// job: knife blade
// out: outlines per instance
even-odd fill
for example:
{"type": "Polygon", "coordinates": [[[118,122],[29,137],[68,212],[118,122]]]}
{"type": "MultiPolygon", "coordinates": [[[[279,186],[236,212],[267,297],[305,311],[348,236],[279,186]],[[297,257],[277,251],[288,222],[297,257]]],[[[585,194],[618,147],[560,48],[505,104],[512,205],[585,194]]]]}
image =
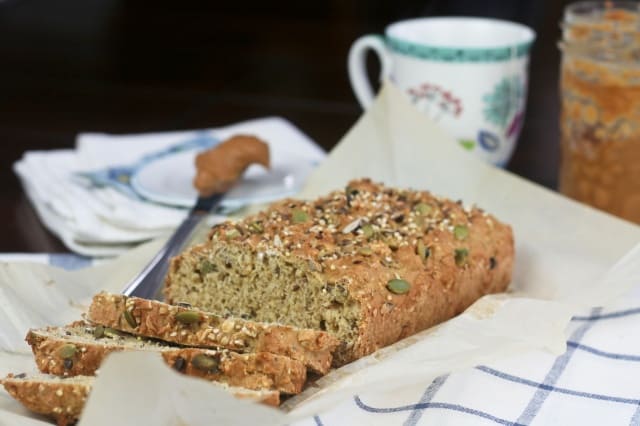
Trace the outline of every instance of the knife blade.
{"type": "Polygon", "coordinates": [[[186,244],[192,236],[194,231],[206,218],[210,212],[218,206],[224,197],[225,193],[219,193],[206,197],[199,197],[187,216],[174,232],[165,244],[160,250],[134,279],[131,280],[123,290],[122,293],[128,296],[133,296],[150,299],[161,299],[161,288],[168,271],[170,259],[184,250],[186,244]]]}

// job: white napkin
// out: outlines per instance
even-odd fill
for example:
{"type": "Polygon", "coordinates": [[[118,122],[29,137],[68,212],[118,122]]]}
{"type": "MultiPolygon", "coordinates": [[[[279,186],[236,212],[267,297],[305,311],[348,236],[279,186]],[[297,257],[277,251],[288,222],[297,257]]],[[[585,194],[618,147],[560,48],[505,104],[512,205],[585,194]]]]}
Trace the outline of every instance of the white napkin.
{"type": "Polygon", "coordinates": [[[82,185],[72,177],[73,173],[92,171],[114,166],[135,164],[141,157],[203,134],[223,139],[237,133],[248,133],[255,134],[268,141],[273,156],[299,155],[319,161],[324,158],[324,152],[309,138],[289,122],[280,118],[264,118],[215,129],[132,135],[113,135],[90,133],[78,135],[76,150],[28,151],[14,165],[14,170],[21,180],[26,193],[33,204],[39,217],[47,228],[59,237],[70,250],[88,256],[111,256],[122,252],[141,242],[170,232],[186,215],[186,209],[169,207],[133,198],[111,187],[98,188],[82,185]]]}

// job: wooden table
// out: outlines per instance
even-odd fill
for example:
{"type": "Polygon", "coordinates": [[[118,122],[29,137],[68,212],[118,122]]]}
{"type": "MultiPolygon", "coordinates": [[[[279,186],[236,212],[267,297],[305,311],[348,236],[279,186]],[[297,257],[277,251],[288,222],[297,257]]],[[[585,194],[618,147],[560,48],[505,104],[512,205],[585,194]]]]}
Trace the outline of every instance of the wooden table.
{"type": "MultiPolygon", "coordinates": [[[[41,225],[10,166],[27,150],[71,148],[77,132],[92,131],[123,133],[214,127],[252,118],[275,115],[289,119],[328,151],[362,114],[352,94],[346,72],[346,57],[350,44],[361,34],[381,31],[388,22],[412,16],[458,14],[486,14],[526,22],[539,33],[532,54],[528,107],[523,132],[509,170],[548,187],[555,188],[558,163],[558,114],[557,89],[559,58],[556,44],[562,2],[495,2],[494,8],[477,10],[474,1],[410,1],[394,7],[382,1],[281,2],[275,9],[253,0],[236,5],[181,6],[172,1],[159,1],[149,4],[113,0],[87,1],[7,0],[0,3],[0,108],[0,203],[0,252],[65,252],[64,246],[41,225]]],[[[372,74],[377,74],[377,64],[372,60],[372,74]]]]}

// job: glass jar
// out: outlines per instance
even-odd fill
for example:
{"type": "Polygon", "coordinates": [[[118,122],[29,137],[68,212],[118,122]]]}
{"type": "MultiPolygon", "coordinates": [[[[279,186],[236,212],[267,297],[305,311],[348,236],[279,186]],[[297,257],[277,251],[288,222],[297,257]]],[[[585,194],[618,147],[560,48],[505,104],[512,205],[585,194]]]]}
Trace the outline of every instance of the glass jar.
{"type": "Polygon", "coordinates": [[[561,98],[561,163],[559,179],[559,188],[561,192],[579,201],[584,202],[633,222],[640,223],[640,4],[636,2],[581,2],[566,6],[563,25],[563,39],[560,43],[562,54],[560,86],[561,98]]]}

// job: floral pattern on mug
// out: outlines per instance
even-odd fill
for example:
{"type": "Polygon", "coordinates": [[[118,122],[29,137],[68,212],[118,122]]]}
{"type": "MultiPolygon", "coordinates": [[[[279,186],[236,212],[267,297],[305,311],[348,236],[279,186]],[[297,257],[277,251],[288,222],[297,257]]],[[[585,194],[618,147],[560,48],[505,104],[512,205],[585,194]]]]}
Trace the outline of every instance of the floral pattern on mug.
{"type": "Polygon", "coordinates": [[[485,104],[484,112],[484,116],[487,121],[506,130],[509,121],[517,110],[519,110],[524,97],[524,88],[523,83],[519,76],[506,77],[499,81],[494,87],[491,93],[486,94],[482,97],[485,104]]]}
{"type": "Polygon", "coordinates": [[[430,118],[436,122],[445,114],[450,115],[455,118],[459,117],[463,110],[462,102],[460,98],[453,94],[452,91],[447,90],[437,85],[429,83],[424,83],[419,86],[407,89],[407,92],[410,97],[413,104],[421,111],[427,114],[430,118]]]}
{"type": "Polygon", "coordinates": [[[500,146],[500,137],[489,131],[485,130],[479,130],[477,139],[480,146],[487,151],[492,152],[496,151],[500,146]]]}

